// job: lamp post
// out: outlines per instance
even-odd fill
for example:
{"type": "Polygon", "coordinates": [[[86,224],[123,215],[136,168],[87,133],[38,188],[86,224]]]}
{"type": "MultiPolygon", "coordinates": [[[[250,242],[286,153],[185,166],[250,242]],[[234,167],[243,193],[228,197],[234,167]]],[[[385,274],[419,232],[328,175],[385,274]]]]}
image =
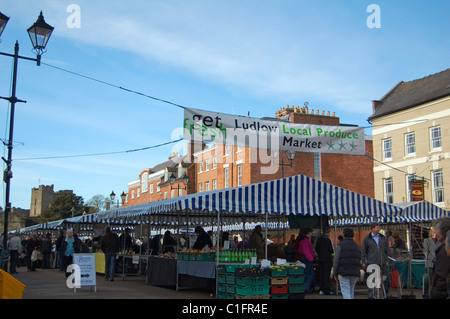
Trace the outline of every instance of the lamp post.
{"type": "Polygon", "coordinates": [[[282,178],[284,178],[284,166],[290,166],[288,167],[292,168],[292,163],[296,155],[296,151],[286,150],[284,151],[287,156],[287,157],[289,160],[290,161],[289,164],[285,164],[284,162],[284,158],[283,157],[280,165],[282,169],[282,178]]]}
{"type": "MultiPolygon", "coordinates": [[[[111,202],[112,204],[114,200],[116,196],[116,195],[113,190],[110,195],[111,202]]],[[[123,204],[126,198],[126,195],[123,191],[121,195],[120,195],[122,202],[122,207],[123,205],[123,204]]],[[[117,200],[117,208],[119,208],[119,200],[117,200]]]]}
{"type": "MultiPolygon", "coordinates": [[[[2,158],[6,165],[3,175],[3,179],[6,184],[5,199],[5,207],[4,211],[5,215],[4,230],[4,240],[3,244],[5,248],[7,244],[8,222],[8,216],[11,210],[11,203],[9,202],[10,194],[10,184],[12,176],[12,160],[13,138],[15,104],[18,102],[27,103],[23,100],[19,100],[16,96],[17,74],[18,62],[18,58],[37,62],[38,67],[40,64],[41,56],[46,50],[46,46],[54,28],[46,23],[41,10],[38,20],[27,30],[33,46],[33,50],[37,56],[36,58],[25,57],[19,55],[19,45],[17,40],[15,44],[14,54],[0,52],[0,55],[8,56],[14,58],[13,69],[13,77],[12,81],[11,98],[1,97],[0,98],[10,101],[10,119],[8,147],[8,154],[6,160],[3,156],[2,158]]],[[[3,32],[9,19],[9,18],[0,12],[0,37],[3,32]]]]}
{"type": "MultiPolygon", "coordinates": [[[[183,189],[188,191],[189,177],[185,174],[181,179],[185,186],[180,188],[178,184],[177,187],[175,187],[171,186],[171,190],[178,190],[183,189]]],[[[173,183],[174,183],[176,179],[176,177],[172,174],[170,179],[172,184],[173,183]]]]}

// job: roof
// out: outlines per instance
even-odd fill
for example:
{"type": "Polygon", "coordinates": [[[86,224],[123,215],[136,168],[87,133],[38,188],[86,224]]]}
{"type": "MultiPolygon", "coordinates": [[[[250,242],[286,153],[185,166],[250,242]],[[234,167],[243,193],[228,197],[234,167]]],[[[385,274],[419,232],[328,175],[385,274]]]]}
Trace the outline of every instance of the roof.
{"type": "Polygon", "coordinates": [[[187,157],[185,155],[181,156],[178,156],[170,158],[169,160],[158,164],[149,170],[151,170],[151,172],[157,172],[164,169],[168,167],[173,167],[177,165],[185,159],[187,157]]]}
{"type": "Polygon", "coordinates": [[[368,118],[370,120],[394,113],[423,104],[435,100],[448,96],[450,96],[450,68],[438,73],[419,79],[407,82],[401,81],[395,86],[383,97],[378,101],[374,101],[377,106],[373,114],[368,118]]]}

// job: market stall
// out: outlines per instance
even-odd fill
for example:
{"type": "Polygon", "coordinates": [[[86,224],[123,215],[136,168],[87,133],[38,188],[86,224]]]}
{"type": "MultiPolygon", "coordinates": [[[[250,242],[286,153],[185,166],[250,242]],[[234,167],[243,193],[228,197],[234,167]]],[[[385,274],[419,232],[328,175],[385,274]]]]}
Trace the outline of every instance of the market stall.
{"type": "MultiPolygon", "coordinates": [[[[170,199],[80,216],[64,221],[69,223],[73,222],[87,231],[97,224],[120,225],[120,227],[143,227],[162,229],[172,229],[178,236],[182,229],[190,230],[197,225],[210,227],[216,239],[216,243],[220,243],[220,233],[224,228],[232,229],[233,225],[242,225],[243,231],[252,230],[245,227],[251,223],[263,225],[266,235],[270,225],[286,227],[288,223],[286,218],[290,215],[319,216],[329,216],[335,219],[340,218],[377,218],[398,216],[402,209],[360,194],[302,175],[298,175],[281,179],[237,187],[194,194],[170,199]]],[[[148,270],[147,277],[150,284],[157,282],[155,271],[159,271],[160,276],[173,278],[174,268],[178,279],[178,269],[188,269],[179,259],[169,260],[155,259],[158,257],[150,257],[148,263],[148,270]],[[163,275],[163,271],[167,272],[167,276],[163,275]],[[167,267],[160,266],[165,263],[167,267]]],[[[217,268],[221,259],[220,250],[216,248],[215,264],[217,268]]],[[[265,255],[267,259],[267,244],[265,255]]]]}

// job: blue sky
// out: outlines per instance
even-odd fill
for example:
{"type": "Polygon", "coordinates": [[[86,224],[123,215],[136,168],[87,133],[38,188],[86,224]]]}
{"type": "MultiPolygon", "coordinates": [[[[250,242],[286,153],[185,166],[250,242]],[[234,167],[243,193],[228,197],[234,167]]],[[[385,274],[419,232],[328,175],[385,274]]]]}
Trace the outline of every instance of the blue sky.
{"type": "MultiPolygon", "coordinates": [[[[55,190],[71,189],[86,200],[97,194],[108,195],[113,189],[116,195],[127,189],[127,184],[138,177],[141,170],[166,160],[172,151],[177,150],[178,144],[133,153],[33,160],[29,158],[55,157],[131,150],[155,145],[178,139],[183,116],[183,109],[56,69],[61,68],[185,106],[219,112],[257,117],[274,116],[278,109],[287,105],[301,106],[308,100],[310,108],[335,112],[342,122],[366,126],[372,110],[371,101],[380,98],[401,80],[408,81],[439,72],[449,67],[450,45],[448,12],[450,4],[447,0],[422,1],[304,0],[234,0],[100,1],[74,0],[68,1],[2,0],[0,11],[11,18],[1,38],[0,51],[12,54],[15,41],[19,42],[21,55],[34,57],[26,29],[34,23],[41,9],[47,22],[55,27],[40,66],[25,60],[19,61],[17,97],[28,102],[16,104],[11,195],[12,206],[30,208],[31,188],[41,185],[55,184],[55,190]],[[366,12],[369,4],[377,4],[381,10],[381,28],[369,28],[366,21],[373,12],[366,12]],[[80,9],[79,28],[70,26],[73,11],[67,10],[72,3],[80,9]]],[[[12,59],[0,55],[0,96],[10,96],[12,59]]],[[[7,101],[0,99],[0,133],[3,140],[8,139],[9,106],[7,101]]],[[[0,206],[4,207],[5,186],[3,182],[0,206]]]]}

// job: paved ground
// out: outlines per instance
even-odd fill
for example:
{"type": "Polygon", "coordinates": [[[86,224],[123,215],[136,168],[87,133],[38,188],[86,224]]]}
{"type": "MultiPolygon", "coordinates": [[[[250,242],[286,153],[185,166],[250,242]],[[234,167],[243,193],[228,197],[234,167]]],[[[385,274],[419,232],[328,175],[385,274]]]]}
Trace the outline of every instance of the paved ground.
{"type": "Polygon", "coordinates": [[[177,291],[173,288],[166,288],[147,285],[145,276],[129,276],[124,280],[120,277],[116,277],[114,281],[105,281],[103,275],[97,275],[96,279],[97,289],[96,293],[91,287],[84,287],[74,290],[67,287],[65,274],[56,269],[39,269],[35,272],[27,272],[26,267],[20,267],[17,274],[12,274],[16,279],[26,285],[23,295],[23,299],[211,299],[208,293],[202,290],[181,290],[177,291]]]}
{"type": "MultiPolygon", "coordinates": [[[[118,276],[113,282],[104,280],[103,275],[97,275],[96,279],[97,287],[96,292],[89,287],[78,288],[74,294],[74,290],[67,287],[65,275],[56,269],[38,269],[37,272],[28,272],[25,267],[20,267],[17,274],[12,274],[16,279],[26,285],[23,295],[23,299],[181,299],[185,300],[192,299],[214,300],[206,290],[198,289],[182,289],[177,291],[173,288],[159,287],[146,284],[146,280],[145,276],[129,276],[124,280],[118,276]]],[[[328,296],[313,294],[308,294],[305,299],[342,299],[342,295],[328,296]]],[[[367,299],[367,292],[366,288],[358,285],[355,299],[367,299]]],[[[416,297],[416,299],[422,299],[422,292],[418,288],[411,291],[416,297]]],[[[390,292],[395,298],[399,295],[398,290],[390,292]]],[[[409,294],[409,291],[404,289],[402,294],[409,294]]]]}

